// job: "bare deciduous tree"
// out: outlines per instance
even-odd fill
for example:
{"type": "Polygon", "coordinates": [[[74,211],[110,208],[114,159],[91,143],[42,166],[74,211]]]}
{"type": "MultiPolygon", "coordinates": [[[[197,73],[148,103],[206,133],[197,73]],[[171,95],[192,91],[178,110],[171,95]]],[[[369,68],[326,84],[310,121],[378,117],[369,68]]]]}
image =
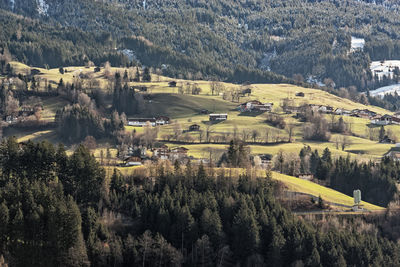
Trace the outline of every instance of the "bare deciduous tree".
{"type": "Polygon", "coordinates": [[[8,115],[12,115],[14,116],[18,114],[19,106],[19,100],[13,97],[13,95],[11,91],[9,91],[7,95],[5,106],[5,113],[8,117],[8,115]]]}
{"type": "Polygon", "coordinates": [[[288,134],[288,141],[291,142],[292,142],[295,125],[294,123],[287,123],[285,129],[288,134]]]}

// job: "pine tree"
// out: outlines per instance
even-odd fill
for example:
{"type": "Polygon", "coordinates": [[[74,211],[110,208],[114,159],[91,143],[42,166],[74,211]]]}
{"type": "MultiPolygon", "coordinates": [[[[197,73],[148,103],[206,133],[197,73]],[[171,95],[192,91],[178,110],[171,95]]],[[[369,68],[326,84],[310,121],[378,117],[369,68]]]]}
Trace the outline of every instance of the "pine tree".
{"type": "Polygon", "coordinates": [[[203,210],[203,213],[200,222],[202,232],[204,233],[210,238],[211,242],[214,246],[214,248],[218,248],[219,246],[222,242],[223,235],[222,226],[221,220],[218,213],[217,212],[213,212],[207,208],[203,210]]]}
{"type": "Polygon", "coordinates": [[[140,74],[139,69],[140,68],[136,67],[136,71],[134,81],[136,82],[140,82],[140,74]]]}
{"type": "Polygon", "coordinates": [[[242,205],[238,212],[235,216],[233,221],[232,230],[234,234],[233,239],[232,249],[236,258],[242,261],[246,260],[246,258],[255,253],[259,244],[259,227],[253,215],[247,206],[242,204],[242,205]]]}
{"type": "Polygon", "coordinates": [[[211,243],[207,235],[203,235],[201,238],[197,240],[195,244],[194,251],[191,252],[195,255],[193,255],[194,261],[193,265],[196,266],[205,266],[203,267],[212,266],[216,266],[214,259],[215,258],[214,251],[212,247],[211,243]]]}
{"type": "Polygon", "coordinates": [[[383,125],[380,127],[379,136],[379,142],[382,142],[385,138],[386,134],[384,126],[383,125]]]}
{"type": "Polygon", "coordinates": [[[148,82],[150,82],[151,81],[151,77],[150,70],[147,66],[144,70],[143,77],[142,76],[143,81],[148,82]]]}

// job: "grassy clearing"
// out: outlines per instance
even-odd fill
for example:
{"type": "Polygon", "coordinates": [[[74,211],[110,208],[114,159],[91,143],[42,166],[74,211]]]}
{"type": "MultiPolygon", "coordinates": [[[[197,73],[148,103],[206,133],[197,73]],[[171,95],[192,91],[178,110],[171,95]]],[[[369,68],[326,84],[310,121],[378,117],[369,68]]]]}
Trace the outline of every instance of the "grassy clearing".
{"type": "Polygon", "coordinates": [[[25,142],[29,140],[36,142],[39,142],[47,140],[55,144],[59,142],[60,141],[57,136],[57,133],[53,130],[47,130],[43,131],[33,131],[25,132],[27,131],[22,132],[18,131],[12,131],[6,136],[14,136],[17,138],[18,142],[25,142]]]}
{"type": "MultiPolygon", "coordinates": [[[[287,186],[289,190],[296,192],[300,192],[310,194],[317,197],[321,196],[322,199],[326,201],[345,205],[352,206],[354,202],[353,198],[330,188],[325,187],[312,182],[274,172],[273,175],[273,179],[283,182],[287,186]]],[[[361,205],[362,204],[364,208],[372,211],[376,211],[383,210],[384,208],[362,201],[361,205]]]]}

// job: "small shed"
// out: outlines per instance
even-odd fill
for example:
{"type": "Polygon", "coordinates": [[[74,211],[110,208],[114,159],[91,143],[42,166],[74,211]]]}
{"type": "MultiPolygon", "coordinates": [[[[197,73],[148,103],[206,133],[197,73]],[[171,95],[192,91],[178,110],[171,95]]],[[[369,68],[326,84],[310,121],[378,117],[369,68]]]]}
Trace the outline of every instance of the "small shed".
{"type": "Polygon", "coordinates": [[[304,92],[297,92],[296,95],[298,97],[304,97],[305,96],[304,92]]]}
{"type": "Polygon", "coordinates": [[[191,125],[189,127],[189,131],[199,131],[200,129],[200,125],[196,124],[191,125]]]}
{"type": "Polygon", "coordinates": [[[168,83],[169,87],[176,87],[177,86],[177,82],[175,81],[171,81],[168,83]]]}

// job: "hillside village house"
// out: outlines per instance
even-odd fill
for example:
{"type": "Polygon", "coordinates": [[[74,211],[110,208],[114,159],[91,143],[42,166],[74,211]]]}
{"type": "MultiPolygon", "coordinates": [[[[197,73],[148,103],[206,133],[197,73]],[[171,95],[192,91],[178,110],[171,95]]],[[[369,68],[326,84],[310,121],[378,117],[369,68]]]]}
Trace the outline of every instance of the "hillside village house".
{"type": "Polygon", "coordinates": [[[162,146],[153,150],[153,156],[162,160],[164,160],[168,159],[169,153],[169,149],[167,145],[162,145],[162,146]]]}
{"type": "Polygon", "coordinates": [[[273,103],[261,103],[261,102],[257,100],[252,100],[254,101],[249,101],[241,104],[236,108],[242,112],[254,112],[252,111],[258,112],[265,111],[270,112],[272,109],[273,103]]]}
{"type": "Polygon", "coordinates": [[[225,113],[223,114],[210,114],[209,116],[209,120],[212,121],[220,121],[227,120],[228,116],[229,115],[225,113]]]}
{"type": "Polygon", "coordinates": [[[334,110],[333,107],[329,106],[321,105],[311,104],[309,105],[314,112],[329,113],[333,113],[334,110]]]}
{"type": "Polygon", "coordinates": [[[166,145],[162,145],[162,146],[153,150],[153,155],[156,159],[165,160],[181,160],[187,158],[188,149],[184,147],[176,147],[171,149],[166,145]]]}
{"type": "Polygon", "coordinates": [[[347,110],[342,108],[338,108],[333,112],[337,115],[349,116],[351,115],[351,111],[349,110],[347,110]]]}
{"type": "Polygon", "coordinates": [[[371,111],[367,109],[359,110],[361,109],[355,109],[351,111],[351,116],[363,118],[369,119],[376,116],[378,114],[375,112],[371,111]]]}
{"type": "Polygon", "coordinates": [[[136,157],[130,156],[132,157],[128,157],[123,160],[124,162],[124,166],[141,166],[142,164],[142,159],[140,157],[136,157]]]}
{"type": "Polygon", "coordinates": [[[377,125],[387,125],[396,124],[400,124],[400,118],[386,114],[382,116],[376,116],[371,119],[371,123],[377,125]]]}
{"type": "Polygon", "coordinates": [[[188,151],[190,150],[184,147],[175,147],[170,150],[170,159],[173,160],[177,160],[182,159],[187,157],[187,155],[188,151]]]}
{"type": "Polygon", "coordinates": [[[313,180],[314,177],[313,174],[307,173],[301,173],[303,174],[299,174],[298,177],[299,178],[301,179],[310,181],[313,180]]]}
{"type": "Polygon", "coordinates": [[[150,123],[151,126],[164,125],[169,124],[170,120],[168,117],[164,116],[158,116],[160,117],[146,118],[132,118],[128,119],[128,125],[131,126],[142,127],[146,125],[148,123],[150,123]]]}

